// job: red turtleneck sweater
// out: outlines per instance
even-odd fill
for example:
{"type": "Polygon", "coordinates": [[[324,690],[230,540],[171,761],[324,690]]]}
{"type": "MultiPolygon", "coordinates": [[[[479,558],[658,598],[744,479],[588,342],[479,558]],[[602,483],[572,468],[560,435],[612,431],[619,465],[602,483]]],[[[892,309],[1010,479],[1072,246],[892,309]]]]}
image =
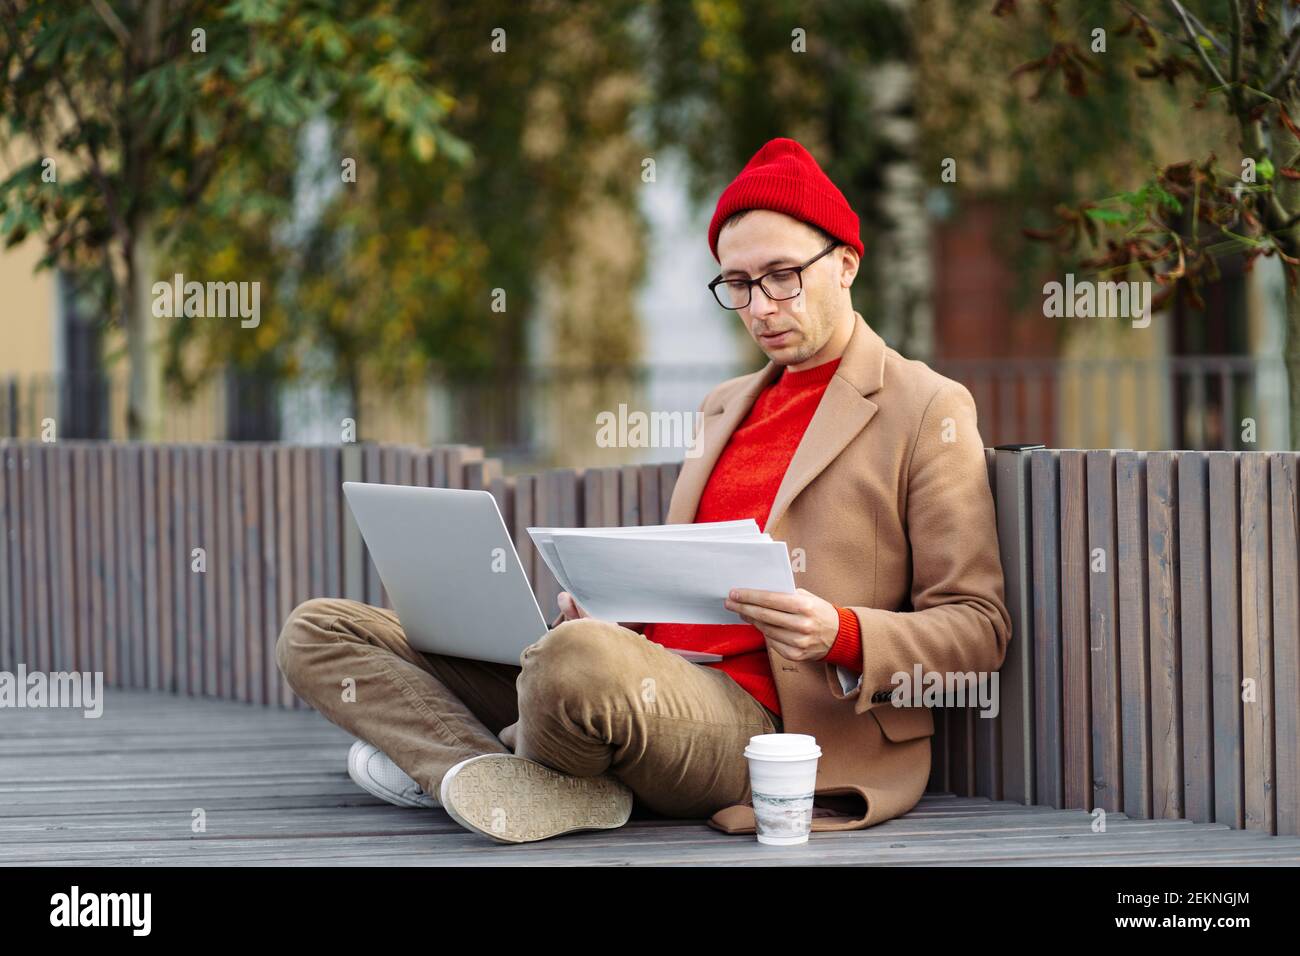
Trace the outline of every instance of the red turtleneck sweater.
{"type": "MultiPolygon", "coordinates": [[[[706,522],[753,518],[761,529],[765,526],[778,489],[794,453],[840,361],[836,359],[802,371],[786,370],[760,393],[746,418],[738,425],[721,454],[702,493],[693,521],[706,522]]],[[[645,625],[644,636],[665,646],[721,654],[724,660],[700,665],[720,668],[763,704],[780,715],[780,706],[762,632],[751,624],[705,625],[659,623],[645,625]]],[[[824,660],[860,673],[862,664],[858,618],[853,612],[838,607],[840,621],[838,636],[824,660]]]]}

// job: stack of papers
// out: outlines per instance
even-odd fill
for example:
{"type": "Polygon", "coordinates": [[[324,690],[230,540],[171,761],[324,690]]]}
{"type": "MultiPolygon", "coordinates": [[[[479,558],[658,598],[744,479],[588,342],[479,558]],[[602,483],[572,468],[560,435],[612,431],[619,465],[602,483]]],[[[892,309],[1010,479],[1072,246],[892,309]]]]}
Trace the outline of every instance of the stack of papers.
{"type": "Polygon", "coordinates": [[[732,588],[748,588],[793,593],[795,589],[787,545],[761,532],[753,518],[735,521],[609,528],[527,528],[537,548],[562,588],[592,617],[617,622],[709,624],[743,624],[745,619],[725,608],[724,601],[732,588]]]}

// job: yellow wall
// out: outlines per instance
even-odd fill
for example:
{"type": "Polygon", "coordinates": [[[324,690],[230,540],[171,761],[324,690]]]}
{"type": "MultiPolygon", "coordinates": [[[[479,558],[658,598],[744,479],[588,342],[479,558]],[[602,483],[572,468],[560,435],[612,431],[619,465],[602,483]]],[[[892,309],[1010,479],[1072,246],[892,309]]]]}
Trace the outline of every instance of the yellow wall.
{"type": "Polygon", "coordinates": [[[32,237],[12,250],[0,251],[0,377],[50,374],[56,368],[56,290],[54,273],[46,271],[33,275],[32,269],[39,258],[41,249],[39,237],[32,237]]]}

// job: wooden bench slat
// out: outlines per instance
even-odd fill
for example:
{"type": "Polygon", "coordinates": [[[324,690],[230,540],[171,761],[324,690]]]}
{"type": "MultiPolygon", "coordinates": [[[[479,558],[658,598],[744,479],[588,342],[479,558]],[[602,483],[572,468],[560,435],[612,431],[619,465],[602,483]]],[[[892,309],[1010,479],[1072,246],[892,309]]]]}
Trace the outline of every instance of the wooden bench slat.
{"type": "Polygon", "coordinates": [[[1184,816],[1198,822],[1210,822],[1213,814],[1213,748],[1209,598],[1208,464],[1204,452],[1184,451],[1178,457],[1180,641],[1184,744],[1183,759],[1184,791],[1184,816]]]}
{"type": "Polygon", "coordinates": [[[1151,452],[1146,455],[1147,475],[1146,511],[1147,515],[1147,552],[1149,619],[1152,815],[1156,818],[1181,818],[1184,801],[1183,775],[1182,686],[1179,678],[1178,609],[1179,580],[1177,455],[1172,452],[1151,452]]]}
{"type": "Polygon", "coordinates": [[[1089,676],[1093,754],[1093,806],[1113,812],[1122,810],[1123,798],[1120,740],[1121,736],[1117,568],[1118,548],[1116,536],[1115,473],[1114,451],[1090,450],[1086,454],[1089,638],[1089,676]]]}
{"type": "Polygon", "coordinates": [[[1089,580],[1089,554],[1087,530],[1086,453],[1078,450],[1061,450],[1059,458],[1060,502],[1061,622],[1063,710],[1064,807],[1092,810],[1095,806],[1093,773],[1094,769],[1090,679],[1089,580]]]}
{"type": "Polygon", "coordinates": [[[1277,823],[1273,787],[1275,769],[1273,757],[1273,737],[1275,718],[1271,602],[1272,567],[1269,546],[1270,519],[1269,478],[1269,455],[1259,452],[1244,452],[1240,454],[1241,602],[1241,669],[1243,678],[1254,682],[1255,701],[1243,705],[1242,718],[1243,741],[1242,766],[1244,793],[1244,828],[1272,833],[1277,823]]]}
{"type": "Polygon", "coordinates": [[[1034,801],[1064,808],[1063,665],[1061,634],[1061,588],[1059,488],[1059,467],[1058,452],[1048,449],[1030,451],[1031,523],[1033,534],[1031,541],[1033,612],[1032,624],[1034,708],[1033,712],[1034,776],[1034,801]]]}
{"type": "Polygon", "coordinates": [[[1276,703],[1275,750],[1277,761],[1275,778],[1276,810],[1276,833],[1300,835],[1300,721],[1300,592],[1300,545],[1300,508],[1298,504],[1297,455],[1289,452],[1270,455],[1270,469],[1272,588],[1272,611],[1274,698],[1276,703]]]}
{"type": "Polygon", "coordinates": [[[1146,481],[1145,456],[1140,452],[1120,451],[1115,456],[1116,559],[1114,565],[1114,578],[1118,593],[1118,640],[1122,784],[1122,809],[1131,819],[1149,819],[1152,814],[1152,799],[1150,734],[1149,653],[1146,481]]]}
{"type": "Polygon", "coordinates": [[[1211,661],[1213,722],[1214,820],[1239,829],[1244,826],[1244,782],[1242,776],[1242,690],[1239,568],[1240,564],[1238,452],[1215,451],[1207,454],[1209,502],[1211,661]]]}

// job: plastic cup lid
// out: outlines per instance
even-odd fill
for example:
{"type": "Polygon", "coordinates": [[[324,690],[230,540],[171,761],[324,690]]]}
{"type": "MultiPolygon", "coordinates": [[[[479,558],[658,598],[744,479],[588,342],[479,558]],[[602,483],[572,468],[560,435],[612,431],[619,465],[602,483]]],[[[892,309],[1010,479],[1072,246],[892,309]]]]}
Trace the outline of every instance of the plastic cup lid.
{"type": "Polygon", "coordinates": [[[745,752],[746,757],[774,760],[803,760],[821,756],[821,750],[813,736],[808,734],[779,733],[755,735],[751,737],[745,752]]]}

